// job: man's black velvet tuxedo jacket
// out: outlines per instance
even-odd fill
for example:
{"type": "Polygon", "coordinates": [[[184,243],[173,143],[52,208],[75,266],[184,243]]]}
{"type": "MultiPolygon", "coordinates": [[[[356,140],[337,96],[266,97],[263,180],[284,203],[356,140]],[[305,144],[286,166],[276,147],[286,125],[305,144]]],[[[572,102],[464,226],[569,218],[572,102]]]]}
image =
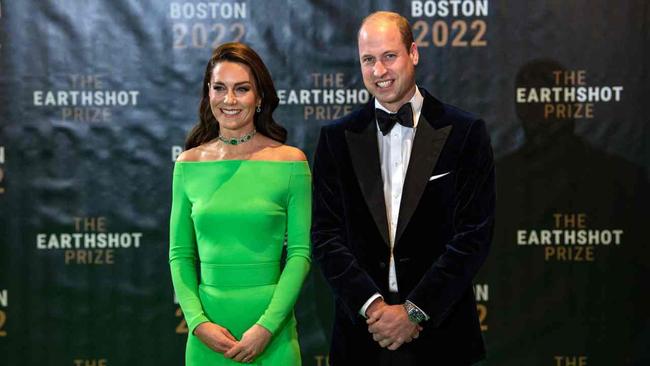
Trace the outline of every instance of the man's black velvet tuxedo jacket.
{"type": "MultiPolygon", "coordinates": [[[[401,201],[394,248],[394,253],[400,301],[411,300],[431,318],[421,324],[424,328],[419,337],[401,347],[416,355],[418,364],[463,365],[482,359],[485,354],[472,287],[472,280],[487,255],[493,231],[495,200],[495,184],[492,150],[484,122],[468,113],[439,102],[420,87],[424,101],[414,140],[401,201]],[[435,179],[430,178],[445,173],[450,173],[435,179]]],[[[313,226],[312,231],[313,253],[335,295],[335,316],[330,357],[331,365],[375,365],[381,348],[373,339],[359,310],[374,293],[388,294],[389,235],[381,174],[373,99],[368,104],[332,124],[322,128],[314,162],[313,226]]]]}

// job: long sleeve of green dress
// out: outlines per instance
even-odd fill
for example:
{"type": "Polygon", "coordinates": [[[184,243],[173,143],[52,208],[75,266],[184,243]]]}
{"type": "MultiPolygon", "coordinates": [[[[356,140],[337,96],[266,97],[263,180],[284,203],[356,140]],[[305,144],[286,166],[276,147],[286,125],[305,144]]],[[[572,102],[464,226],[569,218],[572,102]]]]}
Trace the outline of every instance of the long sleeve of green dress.
{"type": "Polygon", "coordinates": [[[270,303],[268,307],[257,323],[275,334],[280,325],[292,311],[299,293],[296,289],[300,289],[310,267],[310,238],[311,216],[311,175],[299,165],[294,167],[291,175],[287,195],[287,257],[285,265],[270,303]]]}
{"type": "Polygon", "coordinates": [[[193,222],[191,217],[192,205],[187,196],[185,189],[182,166],[178,164],[174,167],[172,190],[172,207],[170,219],[170,247],[169,258],[173,285],[190,333],[193,334],[194,329],[201,323],[209,321],[204,312],[198,294],[198,276],[197,269],[198,257],[196,237],[193,222]]]}

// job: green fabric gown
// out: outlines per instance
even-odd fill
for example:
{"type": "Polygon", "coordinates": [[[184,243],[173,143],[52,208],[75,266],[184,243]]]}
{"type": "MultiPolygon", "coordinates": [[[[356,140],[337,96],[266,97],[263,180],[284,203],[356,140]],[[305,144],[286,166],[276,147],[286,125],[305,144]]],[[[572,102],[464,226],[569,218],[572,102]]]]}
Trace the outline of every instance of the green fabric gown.
{"type": "Polygon", "coordinates": [[[222,160],[218,161],[178,162],[174,166],[173,185],[173,197],[170,222],[170,247],[169,258],[174,289],[188,325],[189,333],[186,349],[186,366],[194,366],[239,364],[210,349],[192,334],[195,328],[201,323],[210,321],[226,328],[238,339],[256,322],[274,334],[265,351],[254,360],[254,365],[301,365],[293,308],[310,265],[311,178],[308,162],[301,161],[222,160]],[[287,248],[286,263],[282,271],[280,261],[286,233],[287,248]]]}

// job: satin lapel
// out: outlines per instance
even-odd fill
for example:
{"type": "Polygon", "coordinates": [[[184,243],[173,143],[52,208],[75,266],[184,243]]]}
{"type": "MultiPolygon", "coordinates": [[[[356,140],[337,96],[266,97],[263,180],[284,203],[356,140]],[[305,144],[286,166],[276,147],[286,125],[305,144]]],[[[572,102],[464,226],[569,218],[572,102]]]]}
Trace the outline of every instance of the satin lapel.
{"type": "Polygon", "coordinates": [[[386,244],[389,245],[388,232],[388,226],[387,222],[383,188],[383,181],[381,175],[378,147],[376,132],[376,123],[370,122],[366,128],[358,132],[346,130],[345,134],[351,157],[352,164],[354,169],[365,200],[368,206],[379,231],[386,244]]]}
{"type": "Polygon", "coordinates": [[[400,238],[409,222],[418,204],[447,139],[452,128],[452,125],[436,129],[430,124],[422,114],[419,122],[414,140],[406,176],[404,183],[396,233],[395,243],[398,243],[400,238]]]}

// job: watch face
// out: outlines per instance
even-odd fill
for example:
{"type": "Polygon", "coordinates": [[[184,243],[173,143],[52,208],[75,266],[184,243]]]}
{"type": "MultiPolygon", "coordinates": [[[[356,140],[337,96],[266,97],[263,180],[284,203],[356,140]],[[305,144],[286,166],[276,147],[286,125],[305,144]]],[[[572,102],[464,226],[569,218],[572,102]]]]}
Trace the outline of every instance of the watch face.
{"type": "Polygon", "coordinates": [[[425,320],[425,316],[418,308],[408,301],[407,300],[404,304],[405,309],[406,309],[409,320],[415,323],[419,323],[424,320],[425,320]]]}
{"type": "Polygon", "coordinates": [[[409,307],[408,312],[408,316],[410,320],[416,323],[418,323],[422,321],[424,317],[423,316],[417,309],[413,307],[409,307]]]}

